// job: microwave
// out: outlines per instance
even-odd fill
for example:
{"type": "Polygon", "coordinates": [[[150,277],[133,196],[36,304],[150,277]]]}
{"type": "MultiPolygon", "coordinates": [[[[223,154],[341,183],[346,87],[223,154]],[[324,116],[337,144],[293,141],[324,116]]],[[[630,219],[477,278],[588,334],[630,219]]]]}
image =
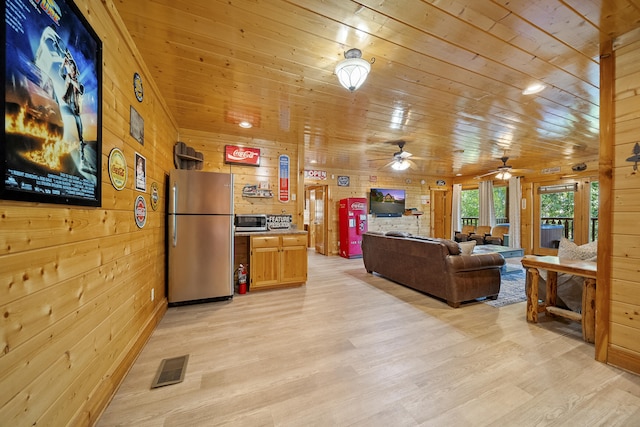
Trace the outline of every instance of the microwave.
{"type": "Polygon", "coordinates": [[[236,231],[243,231],[247,232],[252,231],[268,231],[267,220],[267,214],[235,214],[235,227],[236,231]]]}

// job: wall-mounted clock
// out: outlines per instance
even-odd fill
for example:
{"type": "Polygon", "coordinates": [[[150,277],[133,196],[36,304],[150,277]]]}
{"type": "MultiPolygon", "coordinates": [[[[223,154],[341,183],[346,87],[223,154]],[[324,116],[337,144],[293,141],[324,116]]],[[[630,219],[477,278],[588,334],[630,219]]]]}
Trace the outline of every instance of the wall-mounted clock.
{"type": "Polygon", "coordinates": [[[143,88],[141,76],[136,72],[135,74],[134,72],[133,83],[134,92],[136,99],[140,102],[144,101],[143,100],[143,88]]]}

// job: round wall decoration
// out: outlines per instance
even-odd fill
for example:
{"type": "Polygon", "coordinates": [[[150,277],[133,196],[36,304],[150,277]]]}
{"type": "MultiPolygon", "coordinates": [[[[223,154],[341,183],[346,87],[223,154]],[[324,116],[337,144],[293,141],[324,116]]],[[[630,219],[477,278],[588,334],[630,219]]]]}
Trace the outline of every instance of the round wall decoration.
{"type": "Polygon", "coordinates": [[[140,228],[143,228],[146,223],[147,215],[147,209],[146,202],[143,196],[139,195],[136,199],[135,203],[134,212],[136,225],[140,228]]]}
{"type": "Polygon", "coordinates": [[[143,88],[141,76],[136,72],[135,74],[134,72],[133,83],[134,92],[136,99],[140,102],[144,101],[143,100],[143,88]]]}
{"type": "Polygon", "coordinates": [[[117,190],[121,190],[125,187],[127,179],[127,169],[126,160],[124,155],[122,151],[118,148],[113,148],[109,154],[108,165],[108,171],[110,179],[113,185],[117,190]]]}
{"type": "Polygon", "coordinates": [[[158,185],[155,181],[151,184],[150,191],[150,200],[152,209],[155,211],[157,210],[159,198],[159,192],[158,185]]]}

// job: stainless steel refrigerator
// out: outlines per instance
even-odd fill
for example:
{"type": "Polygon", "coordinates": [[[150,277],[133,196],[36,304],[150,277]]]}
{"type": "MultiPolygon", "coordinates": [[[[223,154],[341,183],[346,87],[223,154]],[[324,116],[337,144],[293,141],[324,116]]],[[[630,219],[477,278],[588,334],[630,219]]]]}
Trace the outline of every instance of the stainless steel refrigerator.
{"type": "Polygon", "coordinates": [[[169,181],[168,210],[168,301],[171,306],[183,303],[202,302],[233,297],[234,249],[233,226],[233,175],[193,170],[171,170],[169,181]]]}

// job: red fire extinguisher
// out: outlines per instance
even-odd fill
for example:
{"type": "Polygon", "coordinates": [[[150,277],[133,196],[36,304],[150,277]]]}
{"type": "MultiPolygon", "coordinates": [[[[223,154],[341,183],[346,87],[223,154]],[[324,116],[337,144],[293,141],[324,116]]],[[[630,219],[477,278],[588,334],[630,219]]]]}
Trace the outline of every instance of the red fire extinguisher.
{"type": "Polygon", "coordinates": [[[246,294],[247,288],[247,274],[246,267],[242,264],[240,264],[238,270],[238,293],[241,294],[246,294]]]}

